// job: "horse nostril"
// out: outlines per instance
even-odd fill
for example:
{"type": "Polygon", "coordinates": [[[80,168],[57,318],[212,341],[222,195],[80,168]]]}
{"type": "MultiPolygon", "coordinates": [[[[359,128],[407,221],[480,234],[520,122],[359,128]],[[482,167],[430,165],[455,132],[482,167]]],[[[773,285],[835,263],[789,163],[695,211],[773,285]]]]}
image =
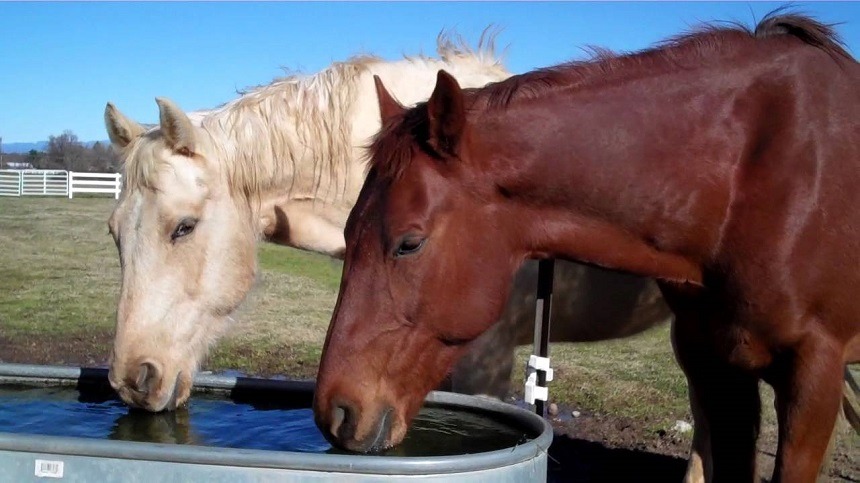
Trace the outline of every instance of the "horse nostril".
{"type": "Polygon", "coordinates": [[[341,441],[345,441],[352,438],[355,430],[355,420],[353,411],[349,406],[336,405],[332,412],[332,417],[330,429],[332,436],[341,441]]]}
{"type": "Polygon", "coordinates": [[[119,390],[122,384],[121,383],[116,377],[116,375],[113,366],[111,366],[108,373],[108,381],[111,386],[115,391],[119,390]]]}
{"type": "Polygon", "coordinates": [[[346,417],[346,410],[341,406],[337,406],[333,409],[331,422],[330,431],[333,436],[337,437],[339,429],[344,421],[346,417]]]}
{"type": "Polygon", "coordinates": [[[138,377],[135,383],[135,387],[139,390],[145,392],[144,387],[148,373],[148,369],[151,365],[147,363],[143,363],[139,368],[138,373],[138,377]]]}
{"type": "Polygon", "coordinates": [[[136,389],[142,393],[147,394],[156,389],[156,385],[160,380],[161,376],[161,372],[156,364],[152,362],[143,362],[139,368],[137,380],[135,382],[136,389]]]}

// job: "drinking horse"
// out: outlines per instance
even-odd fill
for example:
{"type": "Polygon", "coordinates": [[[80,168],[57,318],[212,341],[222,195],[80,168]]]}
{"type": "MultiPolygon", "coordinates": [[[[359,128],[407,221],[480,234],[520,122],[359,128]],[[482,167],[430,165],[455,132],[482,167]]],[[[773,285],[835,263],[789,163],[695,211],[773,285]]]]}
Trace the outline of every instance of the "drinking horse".
{"type": "Polygon", "coordinates": [[[158,98],[159,125],[147,128],[130,119],[109,103],[104,112],[109,137],[123,160],[124,188],[108,224],[120,255],[122,278],[109,379],[125,403],[152,411],[175,408],[189,397],[192,381],[201,361],[229,325],[232,315],[255,283],[257,270],[256,247],[260,239],[339,257],[344,247],[342,228],[364,179],[365,148],[380,122],[372,75],[380,75],[410,104],[430,97],[438,69],[449,69],[464,85],[481,86],[510,76],[492,53],[492,41],[474,51],[445,35],[438,40],[439,58],[417,56],[391,61],[365,56],[339,62],[313,75],[294,75],[251,90],[220,108],[188,115],[168,99],[158,98]]]}
{"type": "MultiPolygon", "coordinates": [[[[159,125],[145,128],[108,103],[104,120],[111,140],[123,159],[124,185],[122,195],[110,218],[109,227],[119,250],[122,278],[113,349],[110,358],[110,382],[127,404],[153,411],[173,408],[189,398],[193,377],[212,346],[228,327],[231,317],[253,285],[256,275],[256,246],[261,240],[340,257],[344,248],[343,228],[365,176],[367,144],[379,127],[379,115],[372,75],[380,75],[404,102],[413,103],[429,98],[439,68],[448,69],[463,85],[479,86],[511,76],[493,53],[493,36],[483,36],[474,50],[455,35],[443,34],[437,40],[437,58],[417,56],[389,62],[373,57],[359,57],[336,63],[316,74],[291,76],[249,91],[218,109],[187,114],[168,99],[159,99],[159,125]]],[[[603,273],[571,264],[559,264],[557,277],[559,288],[571,288],[570,294],[558,297],[577,304],[559,304],[555,319],[590,320],[603,317],[606,337],[626,335],[666,321],[670,316],[653,283],[648,280],[603,273]],[[610,320],[597,300],[621,307],[610,320]],[[579,303],[584,295],[595,303],[579,303]]],[[[503,397],[508,391],[516,340],[505,330],[489,331],[472,353],[473,363],[454,370],[447,388],[459,392],[503,397]]],[[[517,301],[505,315],[499,329],[511,325],[527,331],[533,322],[528,297],[533,290],[534,264],[530,261],[518,279],[517,301]]],[[[560,332],[558,323],[553,340],[580,340],[592,330],[560,332]]]]}
{"type": "Polygon", "coordinates": [[[844,366],[860,360],[860,210],[860,144],[860,68],[828,26],[801,15],[778,13],[765,17],[753,30],[737,26],[708,27],[639,53],[540,69],[480,88],[463,90],[452,76],[441,70],[429,101],[405,110],[376,79],[383,126],[372,146],[369,173],[345,226],[346,248],[340,292],[323,349],[314,404],[316,423],[335,446],[368,453],[399,444],[427,394],[479,335],[497,320],[508,296],[511,278],[524,259],[556,257],[655,278],[675,316],[672,334],[676,357],[687,378],[695,425],[694,453],[701,456],[706,481],[754,482],[756,445],[760,422],[760,379],[774,387],[779,431],[773,482],[812,482],[819,472],[840,406],[844,366]]]}

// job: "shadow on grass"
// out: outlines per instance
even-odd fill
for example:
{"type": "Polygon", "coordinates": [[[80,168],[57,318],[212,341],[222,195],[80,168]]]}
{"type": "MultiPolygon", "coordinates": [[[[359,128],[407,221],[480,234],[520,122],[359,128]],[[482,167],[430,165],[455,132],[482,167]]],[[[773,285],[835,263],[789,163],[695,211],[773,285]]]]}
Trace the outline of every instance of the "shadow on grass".
{"type": "Polygon", "coordinates": [[[548,483],[597,483],[625,481],[650,481],[661,482],[682,481],[686,468],[686,460],[681,458],[627,449],[609,448],[599,443],[556,434],[549,452],[548,483]]]}

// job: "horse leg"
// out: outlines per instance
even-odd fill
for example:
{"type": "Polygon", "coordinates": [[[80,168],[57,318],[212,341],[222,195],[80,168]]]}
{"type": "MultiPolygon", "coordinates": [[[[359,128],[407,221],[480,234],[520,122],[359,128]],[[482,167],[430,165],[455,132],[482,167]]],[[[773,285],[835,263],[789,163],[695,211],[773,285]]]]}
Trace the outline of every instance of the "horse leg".
{"type": "Polygon", "coordinates": [[[713,471],[713,462],[711,456],[710,442],[711,444],[708,422],[701,406],[698,402],[696,394],[691,388],[689,391],[689,398],[693,417],[694,427],[693,440],[690,452],[686,473],[684,479],[684,483],[704,483],[712,479],[713,471]]]}
{"type": "Polygon", "coordinates": [[[779,433],[778,447],[773,479],[773,483],[801,483],[814,482],[819,473],[833,433],[843,397],[843,377],[833,377],[843,371],[842,351],[822,338],[810,338],[800,344],[786,365],[776,374],[772,384],[775,390],[779,433]]]}
{"type": "Polygon", "coordinates": [[[722,362],[714,356],[712,343],[698,322],[691,314],[676,310],[677,319],[673,327],[673,342],[676,358],[687,377],[691,406],[694,418],[694,438],[686,481],[727,482],[752,483],[756,476],[756,444],[760,422],[760,399],[757,377],[722,362]]]}
{"type": "Polygon", "coordinates": [[[854,379],[849,367],[846,365],[844,371],[844,384],[843,411],[845,418],[854,431],[860,434],[860,395],[860,388],[854,379]]]}
{"type": "MultiPolygon", "coordinates": [[[[710,436],[707,420],[693,388],[688,382],[688,395],[693,421],[693,440],[689,455],[687,468],[683,483],[704,483],[711,480],[712,470],[712,464],[710,448],[710,436]]],[[[676,329],[676,321],[672,321],[671,330],[671,341],[676,360],[681,361],[678,351],[678,333],[676,329]]]]}
{"type": "MultiPolygon", "coordinates": [[[[855,408],[857,404],[856,399],[857,395],[856,384],[848,366],[845,367],[842,408],[842,412],[837,415],[837,420],[824,455],[823,462],[820,473],[826,473],[830,467],[831,461],[831,456],[838,443],[839,435],[844,425],[848,431],[853,430],[860,435],[860,414],[855,408]]],[[[778,405],[776,400],[774,400],[774,408],[778,413],[778,405]]]]}

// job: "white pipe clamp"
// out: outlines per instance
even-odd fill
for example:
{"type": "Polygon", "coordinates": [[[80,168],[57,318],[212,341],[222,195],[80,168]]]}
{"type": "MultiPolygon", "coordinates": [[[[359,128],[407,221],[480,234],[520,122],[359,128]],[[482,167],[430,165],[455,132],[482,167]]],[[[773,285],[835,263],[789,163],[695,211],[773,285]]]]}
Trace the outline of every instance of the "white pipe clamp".
{"type": "Polygon", "coordinates": [[[527,365],[527,370],[524,395],[525,402],[533,405],[536,400],[548,401],[548,388],[543,386],[538,386],[537,371],[543,371],[546,375],[546,382],[553,380],[553,370],[550,365],[550,359],[547,357],[542,357],[532,354],[529,358],[527,365]]]}

